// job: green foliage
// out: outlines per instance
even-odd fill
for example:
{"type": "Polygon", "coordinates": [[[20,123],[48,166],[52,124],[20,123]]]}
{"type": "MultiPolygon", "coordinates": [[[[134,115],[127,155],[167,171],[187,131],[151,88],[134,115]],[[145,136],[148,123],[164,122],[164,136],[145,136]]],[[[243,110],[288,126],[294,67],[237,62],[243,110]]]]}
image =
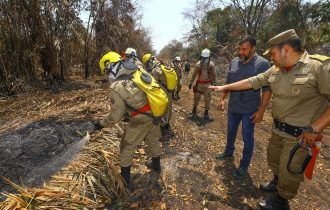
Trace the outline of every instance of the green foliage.
{"type": "Polygon", "coordinates": [[[202,17],[197,17],[193,16],[194,10],[191,11],[189,18],[195,20],[200,18],[199,24],[193,24],[193,28],[186,36],[187,46],[179,52],[184,52],[188,49],[197,52],[195,53],[190,52],[189,57],[199,53],[205,47],[211,49],[213,55],[228,61],[235,56],[236,48],[238,42],[241,36],[247,34],[255,34],[257,41],[257,51],[261,54],[267,47],[267,42],[270,38],[279,33],[294,28],[302,40],[307,50],[312,53],[317,51],[318,53],[329,54],[329,52],[323,50],[322,46],[330,42],[330,2],[327,0],[314,3],[299,1],[279,1],[260,0],[256,1],[246,1],[244,5],[239,1],[226,1],[228,4],[223,4],[219,7],[212,8],[205,12],[202,17]]]}

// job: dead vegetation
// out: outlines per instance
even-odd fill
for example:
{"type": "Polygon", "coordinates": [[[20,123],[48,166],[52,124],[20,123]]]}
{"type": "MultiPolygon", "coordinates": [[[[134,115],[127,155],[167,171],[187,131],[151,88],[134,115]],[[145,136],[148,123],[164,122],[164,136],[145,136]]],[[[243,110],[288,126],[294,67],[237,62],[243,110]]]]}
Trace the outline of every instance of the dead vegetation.
{"type": "MultiPolygon", "coordinates": [[[[7,190],[2,192],[6,199],[0,205],[0,209],[82,209],[99,208],[118,209],[122,208],[147,209],[255,209],[257,200],[265,195],[258,190],[258,184],[269,179],[271,175],[266,164],[266,148],[271,128],[271,117],[268,111],[265,117],[265,121],[257,126],[255,151],[248,178],[243,181],[235,180],[232,175],[233,168],[238,165],[242,150],[241,135],[237,137],[235,160],[226,163],[215,160],[214,156],[225,148],[226,122],[226,115],[216,110],[216,95],[212,103],[211,115],[215,120],[209,124],[202,120],[192,121],[187,118],[191,108],[192,94],[184,86],[181,100],[175,102],[172,128],[175,135],[171,141],[163,143],[162,173],[159,177],[145,168],[144,163],[147,158],[144,151],[145,146],[141,145],[134,156],[132,176],[133,188],[129,195],[125,192],[121,178],[119,174],[118,157],[119,145],[118,128],[104,129],[100,132],[92,133],[89,140],[77,156],[58,172],[49,178],[43,177],[44,185],[40,186],[30,185],[14,177],[6,177],[5,182],[14,187],[14,191],[7,190]]],[[[24,129],[38,122],[49,122],[55,129],[54,141],[62,138],[59,132],[72,138],[64,148],[50,159],[48,163],[55,162],[74,146],[85,135],[85,131],[91,130],[91,120],[102,118],[110,109],[107,88],[84,81],[76,81],[75,85],[70,86],[57,95],[42,91],[1,101],[0,115],[2,124],[0,131],[7,137],[21,128],[27,137],[34,137],[24,129]],[[66,127],[71,132],[65,132],[61,129],[66,127]]],[[[329,144],[325,139],[318,163],[314,179],[303,184],[296,198],[290,202],[293,209],[329,209],[329,163],[330,157],[327,151],[329,144]]],[[[33,127],[40,136],[44,127],[33,127]]],[[[199,114],[203,113],[203,100],[199,109],[199,114]]],[[[52,149],[56,150],[61,144],[55,144],[52,149]]],[[[0,147],[3,146],[4,139],[0,139],[0,147]]],[[[42,156],[40,151],[34,155],[42,156]]],[[[19,176],[24,177],[24,173],[19,176]]]]}

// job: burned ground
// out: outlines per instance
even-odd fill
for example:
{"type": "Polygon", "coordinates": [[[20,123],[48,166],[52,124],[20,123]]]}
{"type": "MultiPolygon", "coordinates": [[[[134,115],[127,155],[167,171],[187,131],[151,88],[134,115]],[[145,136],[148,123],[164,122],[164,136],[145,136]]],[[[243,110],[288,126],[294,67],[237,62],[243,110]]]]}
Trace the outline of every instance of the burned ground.
{"type": "MultiPolygon", "coordinates": [[[[242,138],[239,132],[237,137],[235,157],[232,161],[222,162],[215,159],[215,155],[224,150],[226,139],[226,114],[216,110],[218,95],[214,94],[210,114],[214,121],[206,122],[201,119],[192,121],[188,116],[192,105],[193,94],[184,85],[180,100],[174,102],[174,111],[172,125],[174,136],[169,142],[162,142],[163,153],[162,158],[162,171],[160,175],[148,170],[143,163],[148,159],[145,153],[146,145],[141,145],[135,154],[132,169],[132,191],[123,197],[112,198],[108,200],[102,200],[103,206],[113,209],[130,207],[144,209],[255,209],[257,201],[262,197],[268,195],[261,192],[258,188],[259,183],[269,180],[272,176],[266,164],[266,149],[271,130],[271,118],[269,108],[265,114],[264,121],[256,126],[255,137],[256,141],[253,159],[247,178],[242,181],[236,180],[232,175],[234,168],[238,166],[242,151],[242,138]]],[[[17,183],[36,186],[42,183],[52,173],[68,163],[68,167],[82,167],[74,161],[70,163],[71,156],[79,151],[69,152],[80,140],[86,131],[91,130],[92,121],[106,115],[110,107],[107,87],[98,85],[85,85],[86,81],[75,82],[83,84],[56,94],[41,91],[1,101],[0,116],[1,127],[0,146],[0,174],[17,183]],[[45,166],[62,159],[66,160],[51,168],[50,173],[46,173],[45,166]]],[[[293,209],[329,209],[329,183],[330,157],[328,152],[329,146],[329,136],[326,136],[312,181],[307,181],[303,183],[296,198],[289,202],[293,209]]],[[[109,159],[119,171],[118,160],[119,140],[116,128],[93,133],[90,140],[85,146],[91,150],[84,149],[78,153],[76,159],[84,156],[88,158],[96,150],[90,147],[103,147],[100,139],[106,139],[104,147],[110,154],[109,159]]],[[[8,191],[10,187],[0,180],[0,187],[2,192],[8,191]]],[[[201,117],[203,110],[203,101],[201,101],[198,113],[201,117]]],[[[48,183],[52,183],[51,177],[48,183]]]]}

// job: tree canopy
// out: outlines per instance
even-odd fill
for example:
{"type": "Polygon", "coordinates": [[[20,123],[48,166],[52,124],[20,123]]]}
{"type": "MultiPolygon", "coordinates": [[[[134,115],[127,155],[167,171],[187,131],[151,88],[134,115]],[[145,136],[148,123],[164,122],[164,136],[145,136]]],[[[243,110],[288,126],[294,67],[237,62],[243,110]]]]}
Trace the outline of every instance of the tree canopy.
{"type": "MultiPolygon", "coordinates": [[[[177,41],[185,44],[181,52],[174,52],[177,54],[182,54],[182,56],[192,58],[197,58],[200,51],[205,47],[209,48],[214,56],[222,61],[227,61],[235,56],[237,44],[241,36],[248,34],[256,37],[257,41],[257,49],[260,54],[266,49],[267,41],[276,34],[288,29],[295,29],[303,42],[305,49],[312,53],[321,53],[329,55],[330,31],[330,23],[329,19],[330,2],[325,0],[314,3],[297,0],[282,1],[280,0],[252,0],[242,1],[232,0],[228,1],[218,0],[203,0],[196,1],[193,7],[183,12],[184,17],[190,21],[192,28],[185,36],[184,40],[177,41]]],[[[166,56],[161,53],[168,50],[170,46],[166,45],[159,55],[166,56]]]]}

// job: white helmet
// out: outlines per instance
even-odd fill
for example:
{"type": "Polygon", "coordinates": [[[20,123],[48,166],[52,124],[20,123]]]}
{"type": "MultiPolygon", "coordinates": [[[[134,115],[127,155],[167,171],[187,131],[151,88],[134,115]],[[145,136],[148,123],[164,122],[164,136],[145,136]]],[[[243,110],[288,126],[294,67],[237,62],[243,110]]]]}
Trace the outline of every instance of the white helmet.
{"type": "Polygon", "coordinates": [[[135,49],[134,48],[130,48],[130,47],[126,49],[125,54],[129,56],[133,55],[133,56],[137,57],[137,54],[135,49]]]}
{"type": "Polygon", "coordinates": [[[201,56],[205,58],[211,57],[210,56],[210,50],[206,48],[203,50],[202,49],[201,56]]]}
{"type": "Polygon", "coordinates": [[[181,58],[178,56],[177,55],[174,59],[174,61],[181,61],[181,58]]]}

